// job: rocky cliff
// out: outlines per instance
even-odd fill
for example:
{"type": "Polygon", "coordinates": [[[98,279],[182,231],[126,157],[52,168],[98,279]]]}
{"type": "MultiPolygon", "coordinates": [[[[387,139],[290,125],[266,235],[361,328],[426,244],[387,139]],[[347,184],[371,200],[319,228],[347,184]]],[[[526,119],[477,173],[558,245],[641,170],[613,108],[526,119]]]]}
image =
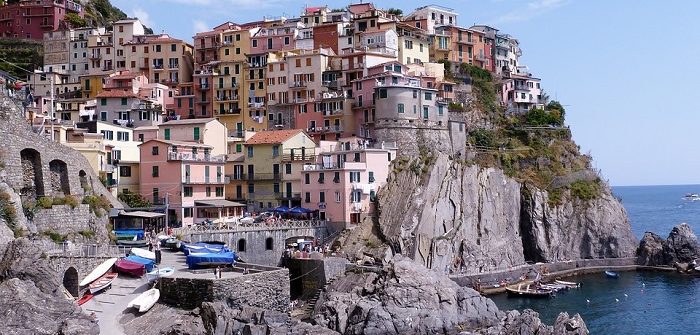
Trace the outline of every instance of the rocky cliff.
{"type": "Polygon", "coordinates": [[[476,273],[500,270],[530,262],[544,262],[571,259],[614,257],[630,257],[634,255],[636,243],[623,207],[611,194],[609,188],[603,188],[596,198],[583,200],[570,196],[570,191],[563,191],[560,203],[551,203],[547,192],[509,177],[500,168],[485,168],[453,159],[438,152],[431,160],[423,160],[423,165],[417,167],[412,163],[402,164],[398,161],[388,183],[379,193],[379,216],[377,222],[382,237],[391,247],[394,253],[401,253],[430,268],[446,273],[476,273]]]}
{"type": "Polygon", "coordinates": [[[669,234],[667,239],[664,240],[656,234],[651,232],[646,232],[642,239],[636,252],[637,260],[637,264],[649,266],[676,266],[680,264],[685,264],[685,267],[700,259],[700,245],[690,226],[685,222],[674,227],[669,234]]]}

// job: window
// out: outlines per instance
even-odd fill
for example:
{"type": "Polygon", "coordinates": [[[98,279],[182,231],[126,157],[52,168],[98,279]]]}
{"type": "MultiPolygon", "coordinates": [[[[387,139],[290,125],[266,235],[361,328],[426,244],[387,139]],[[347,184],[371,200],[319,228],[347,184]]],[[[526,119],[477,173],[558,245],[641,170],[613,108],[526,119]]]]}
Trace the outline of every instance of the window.
{"type": "Polygon", "coordinates": [[[235,149],[236,153],[241,153],[242,151],[242,144],[236,144],[236,148],[235,149]]]}
{"type": "Polygon", "coordinates": [[[325,201],[325,192],[321,191],[319,194],[319,201],[320,203],[324,203],[325,201]]]}
{"type": "Polygon", "coordinates": [[[353,161],[356,162],[360,162],[361,160],[361,156],[359,152],[355,152],[357,153],[354,153],[354,157],[353,161]]]}
{"type": "Polygon", "coordinates": [[[157,146],[153,146],[152,149],[152,155],[157,156],[155,155],[159,155],[159,147],[157,146]]]}
{"type": "Polygon", "coordinates": [[[308,173],[307,172],[304,176],[304,180],[305,184],[308,184],[306,185],[310,184],[310,174],[308,173]]]}
{"type": "Polygon", "coordinates": [[[117,131],[117,141],[129,141],[129,139],[130,137],[128,132],[117,131]]]}
{"type": "Polygon", "coordinates": [[[387,98],[387,89],[379,89],[379,97],[380,99],[384,99],[387,98]]]}
{"type": "Polygon", "coordinates": [[[159,177],[159,167],[157,166],[153,166],[152,169],[152,177],[159,177]]]}
{"type": "Polygon", "coordinates": [[[334,176],[333,182],[335,183],[339,183],[340,181],[340,172],[336,172],[335,171],[334,176]]]}
{"type": "Polygon", "coordinates": [[[102,130],[101,133],[103,134],[103,138],[106,140],[113,140],[113,131],[109,130],[102,130]]]}
{"type": "MultiPolygon", "coordinates": [[[[272,157],[275,158],[279,156],[279,146],[277,145],[273,145],[272,148],[272,157]]],[[[268,115],[272,116],[275,114],[270,114],[268,115]]]]}
{"type": "Polygon", "coordinates": [[[360,173],[361,172],[350,172],[350,182],[352,183],[357,182],[357,183],[361,182],[360,173]]]}
{"type": "Polygon", "coordinates": [[[271,237],[267,237],[265,241],[265,249],[268,250],[273,250],[273,238],[271,237]]]}
{"type": "Polygon", "coordinates": [[[183,196],[186,197],[192,197],[193,195],[193,188],[191,186],[187,186],[183,188],[183,196]]]}
{"type": "Polygon", "coordinates": [[[292,172],[292,165],[288,163],[286,164],[285,165],[285,174],[291,174],[292,172]]]}
{"type": "Polygon", "coordinates": [[[335,192],[335,201],[339,203],[340,201],[341,203],[341,196],[340,192],[335,192]]]}
{"type": "Polygon", "coordinates": [[[276,193],[280,193],[280,184],[278,183],[273,183],[273,193],[278,194],[276,193]]]}
{"type": "Polygon", "coordinates": [[[237,243],[237,251],[240,252],[245,252],[246,250],[246,240],[244,239],[239,239],[237,243]]]}
{"type": "Polygon", "coordinates": [[[196,141],[198,141],[200,138],[200,128],[198,127],[194,127],[193,139],[196,141]]]}
{"type": "Polygon", "coordinates": [[[120,177],[131,177],[131,167],[129,166],[120,166],[119,169],[119,173],[120,177]]]}
{"type": "Polygon", "coordinates": [[[351,202],[356,203],[360,202],[361,200],[361,192],[359,191],[352,191],[350,195],[351,195],[351,202]]]}
{"type": "Polygon", "coordinates": [[[247,156],[249,157],[253,157],[254,152],[254,148],[252,146],[248,146],[247,149],[247,156]]]}
{"type": "Polygon", "coordinates": [[[321,173],[319,173],[318,183],[321,184],[325,183],[325,175],[322,171],[321,173]]]}
{"type": "Polygon", "coordinates": [[[311,201],[311,199],[310,192],[305,192],[305,203],[310,203],[311,201]]]}
{"type": "Polygon", "coordinates": [[[177,51],[177,47],[176,44],[171,44],[171,51],[173,52],[177,51]]]}
{"type": "Polygon", "coordinates": [[[258,40],[252,40],[252,47],[256,48],[258,44],[257,41],[258,40]]]}
{"type": "Polygon", "coordinates": [[[211,197],[211,187],[206,187],[205,191],[206,195],[206,197],[211,197]]]}
{"type": "Polygon", "coordinates": [[[188,218],[189,218],[193,217],[193,208],[183,208],[183,217],[188,218]]]}
{"type": "Polygon", "coordinates": [[[166,140],[170,140],[170,129],[168,128],[167,127],[164,131],[164,139],[166,140]]]}
{"type": "Polygon", "coordinates": [[[121,105],[123,106],[127,105],[127,98],[121,98],[121,105]]]}
{"type": "Polygon", "coordinates": [[[251,194],[255,193],[255,189],[254,184],[248,184],[248,193],[251,194]]]}
{"type": "Polygon", "coordinates": [[[432,100],[432,94],[429,92],[425,92],[425,100],[432,100]]]}
{"type": "Polygon", "coordinates": [[[438,114],[439,116],[443,116],[444,112],[443,110],[443,106],[438,106],[438,114]]]}
{"type": "MultiPolygon", "coordinates": [[[[101,98],[100,100],[101,106],[106,106],[107,104],[107,99],[105,98],[101,98]]],[[[89,89],[89,87],[87,87],[88,85],[85,86],[89,89]]],[[[88,83],[87,81],[86,83],[88,83]]]]}
{"type": "Polygon", "coordinates": [[[369,171],[368,174],[368,178],[370,183],[371,183],[375,182],[374,173],[371,171],[369,171]]]}
{"type": "Polygon", "coordinates": [[[155,51],[157,52],[161,52],[161,45],[156,45],[155,47],[155,51]]]}
{"type": "Polygon", "coordinates": [[[429,117],[429,108],[428,106],[424,106],[423,109],[423,118],[427,120],[429,117]]]}
{"type": "Polygon", "coordinates": [[[403,103],[399,103],[398,106],[398,113],[404,113],[405,111],[404,105],[403,103]]]}

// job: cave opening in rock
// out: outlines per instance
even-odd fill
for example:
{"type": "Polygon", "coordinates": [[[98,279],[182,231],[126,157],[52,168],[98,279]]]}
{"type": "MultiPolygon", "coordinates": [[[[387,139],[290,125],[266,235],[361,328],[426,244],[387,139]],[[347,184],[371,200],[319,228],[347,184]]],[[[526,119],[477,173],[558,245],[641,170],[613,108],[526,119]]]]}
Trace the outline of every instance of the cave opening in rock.
{"type": "Polygon", "coordinates": [[[70,186],[68,176],[67,165],[64,161],[56,159],[51,161],[49,165],[50,173],[51,191],[55,193],[63,193],[63,195],[70,195],[70,186]]]}
{"type": "Polygon", "coordinates": [[[40,153],[36,150],[31,148],[25,148],[20,153],[21,164],[23,181],[22,182],[21,195],[28,198],[36,198],[45,195],[44,190],[42,166],[40,153]]]}
{"type": "Polygon", "coordinates": [[[73,267],[69,267],[64,273],[62,282],[64,287],[73,297],[79,297],[79,282],[78,278],[79,278],[77,270],[73,267]]]}

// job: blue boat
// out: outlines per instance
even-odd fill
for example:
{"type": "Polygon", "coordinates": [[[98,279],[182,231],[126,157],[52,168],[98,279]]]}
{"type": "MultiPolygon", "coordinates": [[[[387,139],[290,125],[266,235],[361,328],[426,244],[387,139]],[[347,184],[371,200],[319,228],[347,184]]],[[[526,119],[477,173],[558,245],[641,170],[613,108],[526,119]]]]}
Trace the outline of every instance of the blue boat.
{"type": "Polygon", "coordinates": [[[156,261],[149,259],[133,255],[127,256],[129,257],[123,258],[129,261],[139,263],[144,265],[147,272],[149,272],[153,270],[156,261]]]}
{"type": "Polygon", "coordinates": [[[225,245],[217,244],[213,244],[201,242],[194,243],[181,243],[181,248],[184,254],[188,255],[191,253],[216,253],[230,251],[225,245]]]}
{"type": "Polygon", "coordinates": [[[619,274],[617,272],[609,271],[605,271],[605,275],[609,278],[619,278],[619,274]]]}
{"type": "Polygon", "coordinates": [[[218,265],[233,265],[238,258],[235,252],[229,251],[223,251],[216,253],[197,253],[193,252],[188,255],[186,259],[186,262],[189,268],[192,269],[200,267],[204,267],[218,265]]]}

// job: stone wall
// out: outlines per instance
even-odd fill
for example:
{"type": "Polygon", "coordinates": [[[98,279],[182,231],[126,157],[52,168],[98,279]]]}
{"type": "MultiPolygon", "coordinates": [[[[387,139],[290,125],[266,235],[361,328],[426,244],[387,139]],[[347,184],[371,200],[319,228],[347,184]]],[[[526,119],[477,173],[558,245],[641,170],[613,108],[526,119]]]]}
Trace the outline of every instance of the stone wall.
{"type": "Polygon", "coordinates": [[[219,241],[226,242],[229,247],[239,255],[244,262],[272,266],[279,266],[286,247],[285,242],[287,239],[297,237],[312,237],[322,241],[327,234],[325,226],[315,228],[283,229],[277,229],[250,231],[232,231],[210,232],[194,232],[187,234],[183,238],[192,242],[207,241],[219,241]],[[268,250],[266,244],[267,238],[272,238],[272,250],[268,250]],[[244,251],[240,251],[238,247],[241,240],[245,240],[245,247],[244,251]]]}
{"type": "Polygon", "coordinates": [[[284,312],[288,312],[290,300],[289,272],[286,268],[249,274],[227,279],[196,279],[169,277],[161,278],[158,284],[161,294],[161,301],[172,306],[188,309],[198,308],[205,301],[211,302],[220,301],[225,302],[230,306],[236,308],[245,305],[284,312]]]}
{"type": "Polygon", "coordinates": [[[430,128],[408,127],[400,126],[397,121],[397,125],[389,124],[382,125],[380,129],[378,125],[374,134],[378,142],[396,142],[398,147],[398,152],[402,155],[407,155],[409,156],[417,154],[419,145],[424,145],[435,150],[449,154],[453,152],[449,131],[447,129],[447,124],[443,125],[444,130],[438,130],[430,128]]]}
{"type": "Polygon", "coordinates": [[[89,205],[81,204],[72,209],[69,205],[55,205],[49,209],[41,209],[35,215],[33,222],[36,227],[38,232],[54,232],[63,235],[88,231],[94,232],[96,236],[106,236],[106,230],[105,225],[108,221],[106,216],[98,218],[90,209],[89,205]]]}
{"type": "Polygon", "coordinates": [[[286,265],[289,269],[291,279],[290,282],[291,295],[292,299],[308,299],[314,296],[318,289],[322,288],[332,279],[344,274],[345,273],[347,260],[345,258],[333,257],[327,257],[323,259],[288,259],[286,265]]]}

